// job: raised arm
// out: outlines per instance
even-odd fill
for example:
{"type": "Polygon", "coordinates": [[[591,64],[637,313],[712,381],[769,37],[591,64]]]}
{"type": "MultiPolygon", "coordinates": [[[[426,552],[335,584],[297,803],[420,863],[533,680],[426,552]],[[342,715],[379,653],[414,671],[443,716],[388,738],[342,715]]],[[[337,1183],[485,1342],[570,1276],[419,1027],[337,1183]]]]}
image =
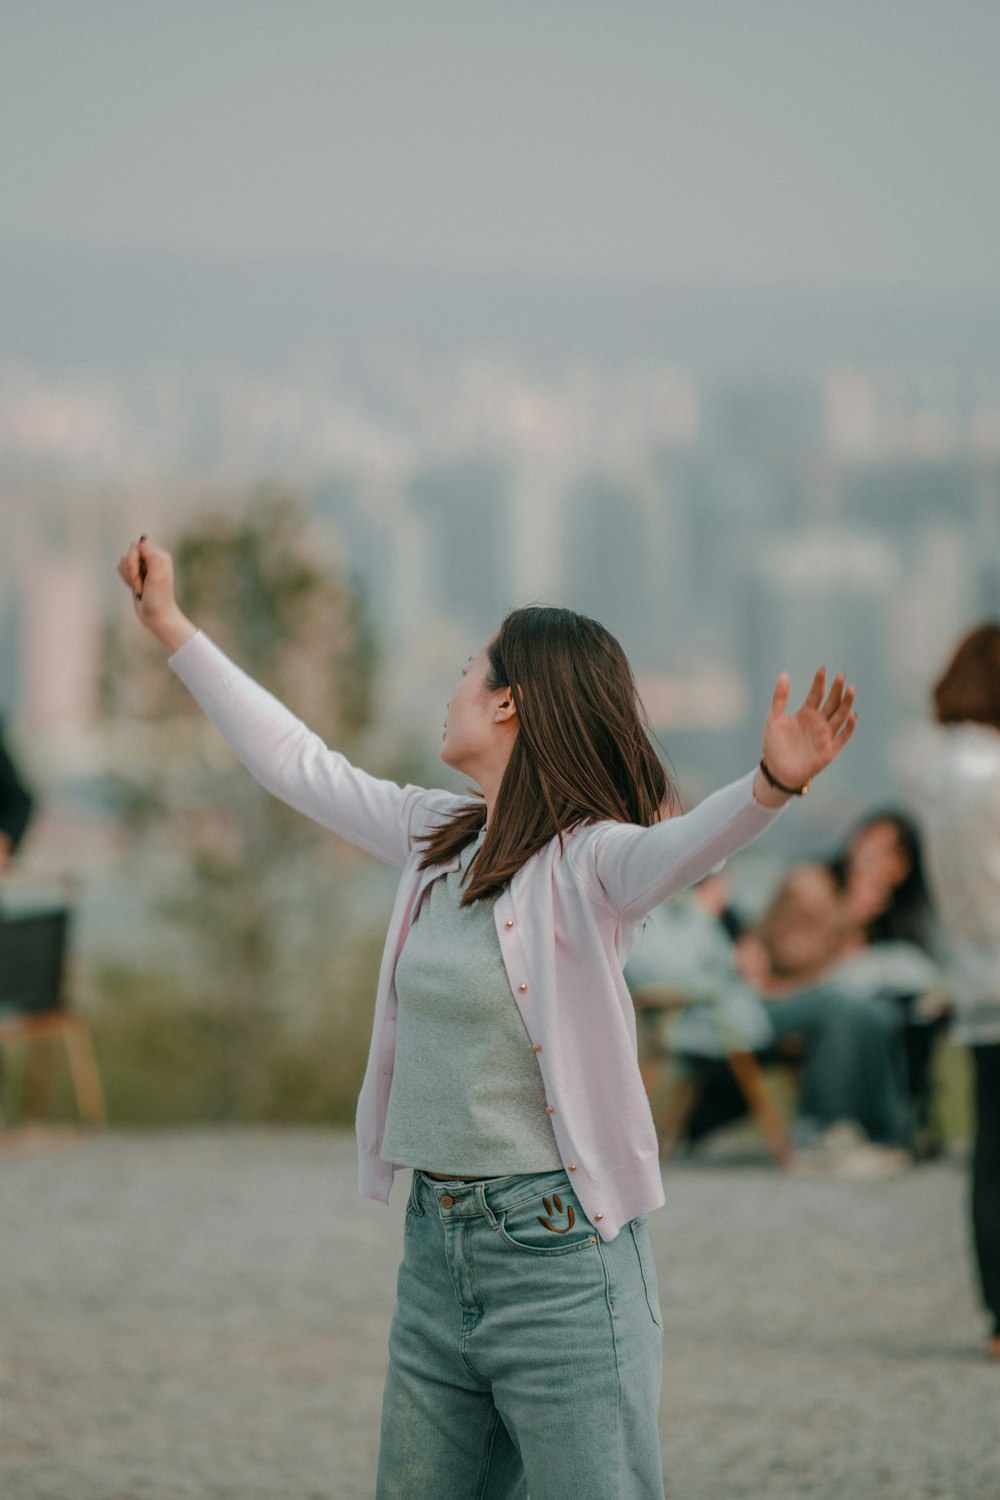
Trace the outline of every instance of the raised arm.
{"type": "Polygon", "coordinates": [[[369,776],[332,748],[215,646],[180,609],[176,601],[172,557],[142,536],[121,559],[117,570],[132,592],[134,613],[170,653],[169,665],[184,682],[242,762],[265,788],[310,818],[387,862],[402,867],[410,852],[413,835],[455,798],[369,776]]]}
{"type": "Polygon", "coordinates": [[[118,572],[132,593],[134,611],[138,620],[173,654],[197,633],[197,626],[183,614],[176,600],[172,557],[169,552],[152,544],[145,534],[131,545],[118,564],[118,572]]]}
{"type": "Polygon", "coordinates": [[[855,688],[845,686],[844,674],[838,675],[824,701],[825,669],[820,668],[802,705],[793,716],[786,713],[790,684],[787,672],[779,676],[764,727],[762,767],[708,797],[691,812],[643,829],[629,824],[603,824],[588,844],[593,876],[614,909],[627,920],[638,920],[661,901],[694,883],[761,833],[794,795],[803,795],[812,778],[832,762],[848,742],[858,721],[853,711],[855,688]]]}

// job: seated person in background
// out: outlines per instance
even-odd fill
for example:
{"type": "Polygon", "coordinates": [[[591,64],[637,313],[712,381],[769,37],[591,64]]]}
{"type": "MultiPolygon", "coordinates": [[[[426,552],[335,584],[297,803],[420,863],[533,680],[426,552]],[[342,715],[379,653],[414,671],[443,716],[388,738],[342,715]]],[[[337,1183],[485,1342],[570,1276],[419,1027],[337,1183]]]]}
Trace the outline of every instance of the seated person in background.
{"type": "Polygon", "coordinates": [[[4,871],[22,839],[30,819],[33,803],[5,746],[0,737],[0,875],[4,871]]]}
{"type": "Polygon", "coordinates": [[[941,983],[938,969],[925,949],[908,940],[887,939],[873,945],[867,933],[880,896],[868,882],[853,878],[845,861],[797,865],[784,877],[759,922],[741,932],[736,944],[737,968],[766,997],[777,999],[821,982],[828,986],[837,983],[848,995],[891,998],[923,994],[941,983]]]}
{"type": "Polygon", "coordinates": [[[800,1114],[821,1128],[837,1119],[854,1119],[873,1141],[911,1145],[913,1125],[904,1039],[904,1016],[897,997],[925,993],[940,988],[939,972],[927,954],[911,942],[890,941],[874,946],[867,941],[867,925],[871,917],[870,893],[848,883],[842,867],[818,864],[795,867],[780,885],[761,921],[739,939],[736,965],[766,999],[776,1041],[800,1035],[806,1043],[799,1106],[800,1114]]]}
{"type": "MultiPolygon", "coordinates": [[[[671,902],[652,913],[624,973],[639,1003],[654,998],[657,983],[702,999],[710,988],[717,1005],[689,1008],[671,1031],[673,1051],[706,1062],[740,1046],[767,1059],[779,1042],[794,1035],[805,1043],[796,1138],[805,1143],[843,1119],[857,1123],[872,1141],[893,1147],[909,1143],[911,1129],[899,1016],[879,998],[892,975],[866,958],[863,917],[847,899],[841,878],[826,864],[798,865],[785,877],[760,921],[733,945],[725,921],[725,886],[711,876],[681,902],[671,902]]],[[[706,1067],[707,1085],[687,1129],[692,1140],[745,1111],[745,1103],[728,1072],[706,1067]]],[[[908,985],[937,977],[929,962],[919,954],[904,976],[908,985]]]]}
{"type": "Polygon", "coordinates": [[[760,920],[742,931],[736,941],[736,963],[740,973],[763,994],[775,995],[807,985],[820,978],[832,965],[863,945],[862,927],[844,897],[842,882],[834,871],[822,862],[797,865],[784,876],[760,920]]]}
{"type": "MultiPolygon", "coordinates": [[[[33,802],[0,736],[0,879],[5,872],[13,855],[21,843],[32,813],[33,802]]],[[[0,1059],[0,1084],[3,1076],[3,1065],[0,1059]]]]}
{"type": "Polygon", "coordinates": [[[769,1046],[774,1033],[757,996],[741,981],[734,962],[734,945],[720,917],[728,901],[728,878],[722,874],[711,874],[690,890],[652,910],[623,972],[631,992],[641,1009],[662,1006],[674,1011],[693,1001],[677,1020],[668,1020],[671,1049],[692,1057],[720,1058],[723,1054],[722,1036],[726,1031],[741,1038],[750,1051],[769,1046]]]}
{"type": "Polygon", "coordinates": [[[941,1139],[933,1109],[933,1065],[935,1049],[948,1024],[951,1009],[949,997],[941,984],[929,989],[918,980],[910,989],[905,986],[906,965],[915,948],[932,957],[940,950],[940,941],[924,873],[920,836],[915,823],[902,812],[888,807],[868,815],[856,826],[836,864],[842,870],[849,899],[864,917],[865,942],[887,963],[892,955],[900,983],[892,995],[905,1020],[904,1039],[910,1096],[913,1105],[917,1154],[925,1159],[940,1153],[941,1139]]]}
{"type": "Polygon", "coordinates": [[[919,833],[913,821],[896,809],[883,809],[868,815],[856,826],[837,862],[844,867],[847,888],[861,910],[868,910],[864,933],[869,944],[891,941],[912,943],[931,954],[936,946],[932,907],[924,875],[919,833]]]}

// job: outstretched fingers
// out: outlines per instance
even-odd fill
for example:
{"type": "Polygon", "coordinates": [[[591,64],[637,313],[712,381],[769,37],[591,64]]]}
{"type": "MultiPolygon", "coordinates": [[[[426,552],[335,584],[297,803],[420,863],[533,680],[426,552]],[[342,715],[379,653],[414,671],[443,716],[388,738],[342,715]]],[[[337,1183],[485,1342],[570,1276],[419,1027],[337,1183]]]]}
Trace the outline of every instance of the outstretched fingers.
{"type": "Polygon", "coordinates": [[[826,680],[825,666],[820,666],[817,670],[810,688],[804,701],[805,705],[818,709],[822,703],[826,680]]]}
{"type": "Polygon", "coordinates": [[[857,715],[852,712],[834,732],[832,739],[832,754],[834,758],[839,755],[851,738],[857,726],[857,715]]]}
{"type": "Polygon", "coordinates": [[[846,688],[841,701],[835,712],[830,717],[830,725],[834,733],[840,733],[849,725],[849,733],[852,733],[857,720],[857,715],[853,712],[856,696],[856,689],[853,685],[846,688]]]}
{"type": "Polygon", "coordinates": [[[831,721],[842,704],[846,680],[846,674],[838,673],[834,680],[822,709],[823,714],[831,721]]]}
{"type": "Polygon", "coordinates": [[[768,717],[780,717],[784,716],[788,701],[790,690],[790,678],[788,672],[782,672],[778,677],[773,694],[768,717]]]}

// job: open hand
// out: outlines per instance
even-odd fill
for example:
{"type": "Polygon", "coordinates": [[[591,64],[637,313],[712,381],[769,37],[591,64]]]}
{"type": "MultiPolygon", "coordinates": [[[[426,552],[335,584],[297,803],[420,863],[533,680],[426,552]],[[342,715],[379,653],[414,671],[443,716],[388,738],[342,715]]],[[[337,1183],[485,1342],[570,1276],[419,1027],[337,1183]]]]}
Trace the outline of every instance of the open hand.
{"type": "Polygon", "coordinates": [[[784,671],[778,678],[764,728],[763,753],[771,774],[786,787],[798,789],[830,764],[849,741],[857,724],[857,716],[853,711],[855,691],[854,685],[845,687],[845,674],[838,673],[824,701],[826,678],[825,668],[820,667],[801,707],[792,715],[786,713],[790,689],[790,676],[784,671]]]}

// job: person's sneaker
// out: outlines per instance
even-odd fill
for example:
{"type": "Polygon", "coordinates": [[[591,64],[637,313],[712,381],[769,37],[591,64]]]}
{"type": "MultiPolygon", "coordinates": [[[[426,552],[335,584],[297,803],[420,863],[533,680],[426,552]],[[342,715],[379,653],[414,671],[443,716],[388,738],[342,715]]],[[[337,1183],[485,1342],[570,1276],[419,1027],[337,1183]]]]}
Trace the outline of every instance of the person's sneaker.
{"type": "Polygon", "coordinates": [[[810,1140],[797,1144],[795,1154],[790,1169],[795,1175],[831,1175],[838,1164],[863,1145],[866,1139],[863,1134],[852,1122],[844,1121],[816,1132],[810,1140]]]}
{"type": "Polygon", "coordinates": [[[869,1144],[868,1138],[862,1129],[852,1121],[847,1120],[836,1123],[825,1130],[818,1139],[817,1147],[821,1152],[832,1160],[840,1160],[856,1150],[869,1144]]]}
{"type": "Polygon", "coordinates": [[[790,1169],[797,1175],[823,1175],[858,1181],[881,1181],[899,1174],[911,1165],[910,1154],[901,1148],[878,1145],[869,1141],[860,1127],[850,1121],[842,1121],[826,1129],[811,1146],[797,1152],[790,1169]]]}
{"type": "Polygon", "coordinates": [[[831,1167],[831,1174],[840,1178],[859,1181],[882,1181],[901,1174],[913,1165],[910,1154],[903,1149],[868,1143],[859,1146],[848,1152],[831,1167]]]}

